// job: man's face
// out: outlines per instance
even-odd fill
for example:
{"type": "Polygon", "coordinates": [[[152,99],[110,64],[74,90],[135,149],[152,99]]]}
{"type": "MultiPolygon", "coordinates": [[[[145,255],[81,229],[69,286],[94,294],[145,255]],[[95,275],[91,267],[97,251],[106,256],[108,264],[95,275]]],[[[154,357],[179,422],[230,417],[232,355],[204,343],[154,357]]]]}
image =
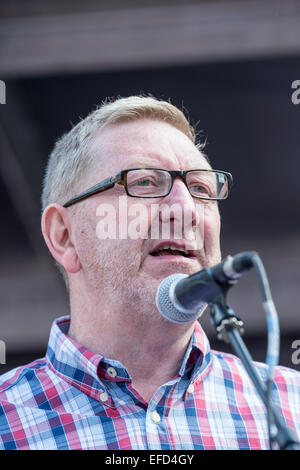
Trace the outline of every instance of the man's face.
{"type": "MultiPolygon", "coordinates": [[[[219,244],[220,220],[217,202],[192,198],[182,179],[177,177],[169,195],[155,199],[148,198],[144,199],[126,196],[124,187],[117,184],[112,188],[77,204],[72,223],[75,246],[80,260],[87,288],[99,291],[99,296],[107,295],[122,299],[122,306],[140,301],[154,304],[157,287],[163,278],[177,272],[191,274],[219,262],[221,257],[219,244]],[[114,230],[109,234],[116,233],[114,239],[103,239],[99,229],[104,216],[114,230]],[[132,236],[132,227],[136,227],[137,218],[139,236],[132,236]],[[162,241],[164,246],[170,246],[173,250],[158,251],[162,241]],[[179,252],[180,248],[189,248],[188,255],[179,252]],[[169,227],[169,236],[164,236],[169,227]],[[136,212],[138,207],[144,210],[136,212]]],[[[120,170],[147,167],[174,170],[210,169],[210,165],[186,135],[167,123],[146,119],[110,126],[98,132],[93,142],[94,164],[89,173],[83,190],[110,176],[115,176],[120,170]]]]}

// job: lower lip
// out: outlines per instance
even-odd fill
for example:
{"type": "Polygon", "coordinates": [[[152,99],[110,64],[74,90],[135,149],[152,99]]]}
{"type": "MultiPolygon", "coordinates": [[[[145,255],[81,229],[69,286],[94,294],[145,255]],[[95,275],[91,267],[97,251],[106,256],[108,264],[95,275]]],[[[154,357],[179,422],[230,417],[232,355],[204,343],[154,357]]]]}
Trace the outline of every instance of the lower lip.
{"type": "Polygon", "coordinates": [[[152,258],[150,259],[172,262],[188,262],[197,261],[197,258],[195,257],[186,257],[178,255],[157,255],[159,256],[148,255],[152,258]]]}

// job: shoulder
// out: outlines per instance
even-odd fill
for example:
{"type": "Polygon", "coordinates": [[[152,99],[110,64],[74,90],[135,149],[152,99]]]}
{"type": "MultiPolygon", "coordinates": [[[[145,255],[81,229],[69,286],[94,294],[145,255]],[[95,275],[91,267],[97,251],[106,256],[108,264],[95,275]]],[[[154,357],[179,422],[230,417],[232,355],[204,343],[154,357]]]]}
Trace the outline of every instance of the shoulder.
{"type": "MultiPolygon", "coordinates": [[[[211,351],[215,368],[224,369],[233,374],[235,373],[239,373],[243,375],[247,374],[244,366],[240,358],[232,354],[213,350],[211,351]]],[[[284,385],[288,385],[295,386],[296,388],[300,387],[300,372],[296,370],[283,366],[275,366],[274,375],[274,382],[279,385],[281,384],[281,388],[282,390],[284,385]]],[[[262,380],[266,380],[268,372],[268,366],[264,363],[256,361],[252,361],[257,372],[260,376],[262,380]]]]}
{"type": "Polygon", "coordinates": [[[44,371],[47,366],[46,359],[42,358],[36,360],[31,363],[15,368],[1,375],[0,376],[0,404],[4,401],[11,400],[24,402],[25,397],[33,393],[33,389],[30,384],[37,379],[38,375],[44,371]]]}

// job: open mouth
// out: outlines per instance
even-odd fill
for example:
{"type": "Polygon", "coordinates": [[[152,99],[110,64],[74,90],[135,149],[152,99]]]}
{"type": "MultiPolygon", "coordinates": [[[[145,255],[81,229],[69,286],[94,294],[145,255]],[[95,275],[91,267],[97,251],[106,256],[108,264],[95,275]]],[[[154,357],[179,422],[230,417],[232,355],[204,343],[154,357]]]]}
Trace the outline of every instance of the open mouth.
{"type": "Polygon", "coordinates": [[[154,249],[152,252],[148,253],[152,256],[158,256],[156,257],[163,256],[171,256],[169,257],[176,256],[182,256],[186,258],[195,258],[195,253],[191,250],[185,250],[185,249],[173,246],[161,246],[161,247],[154,249]]]}

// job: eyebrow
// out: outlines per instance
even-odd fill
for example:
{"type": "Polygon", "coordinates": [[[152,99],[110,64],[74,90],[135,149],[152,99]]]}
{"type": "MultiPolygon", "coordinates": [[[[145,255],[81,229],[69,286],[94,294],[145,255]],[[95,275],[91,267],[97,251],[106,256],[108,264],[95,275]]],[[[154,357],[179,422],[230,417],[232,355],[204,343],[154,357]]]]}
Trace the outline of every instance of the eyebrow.
{"type": "Polygon", "coordinates": [[[152,157],[146,156],[142,159],[144,160],[138,159],[134,160],[130,165],[132,168],[139,167],[147,167],[151,166],[156,167],[160,164],[158,160],[158,159],[162,157],[152,157]]]}
{"type": "MultiPolygon", "coordinates": [[[[162,162],[158,162],[155,158],[148,157],[146,156],[144,161],[139,160],[135,160],[126,167],[126,168],[130,169],[131,168],[163,168],[168,169],[168,165],[167,164],[162,162]]],[[[190,168],[190,170],[197,169],[202,169],[211,170],[212,168],[208,161],[205,158],[205,163],[204,165],[199,162],[199,166],[194,166],[194,168],[190,168]],[[206,168],[207,163],[208,164],[208,168],[206,168]]]]}

